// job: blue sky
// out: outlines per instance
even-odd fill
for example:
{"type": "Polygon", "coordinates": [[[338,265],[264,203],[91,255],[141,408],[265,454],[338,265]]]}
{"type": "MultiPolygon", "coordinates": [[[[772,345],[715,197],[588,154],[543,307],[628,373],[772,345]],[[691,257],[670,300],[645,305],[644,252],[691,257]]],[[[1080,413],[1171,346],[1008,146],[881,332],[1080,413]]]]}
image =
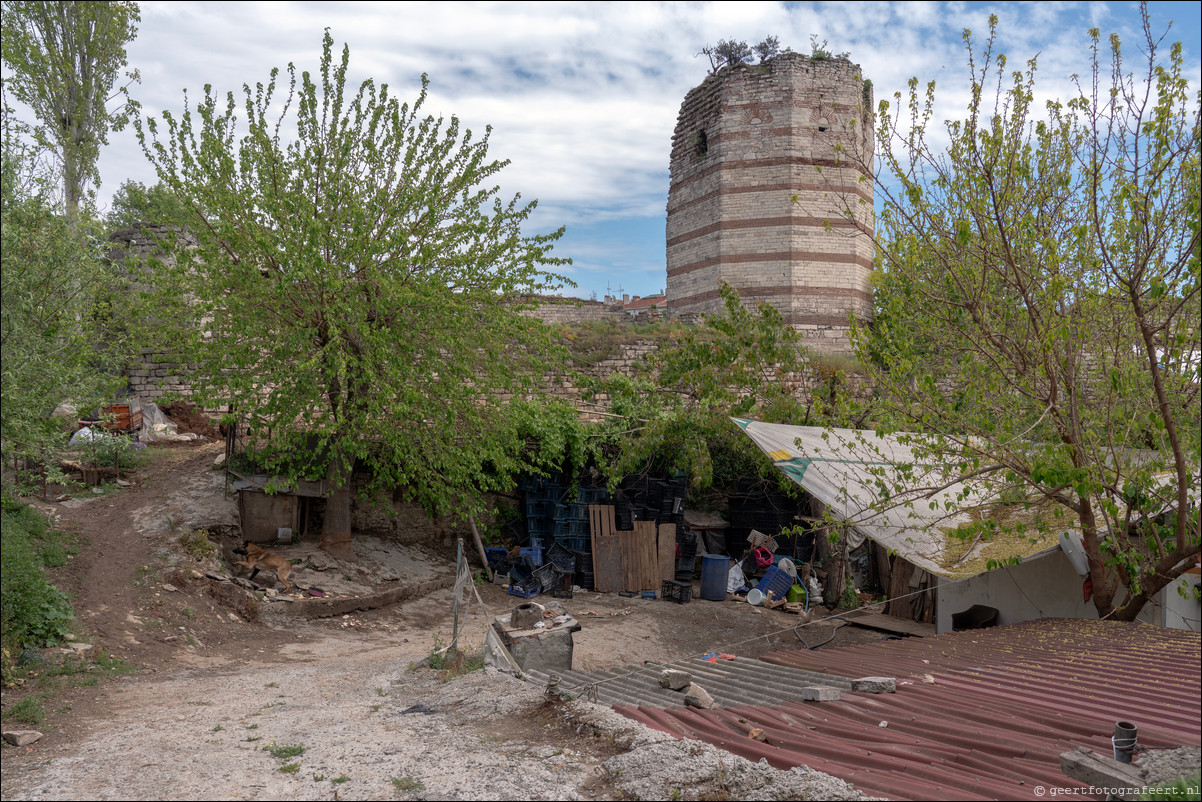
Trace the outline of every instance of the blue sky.
{"type": "MultiPolygon", "coordinates": [[[[1119,33],[1134,68],[1135,46],[1141,42],[1137,2],[580,3],[143,2],[139,35],[129,48],[129,66],[139,68],[143,81],[132,89],[147,113],[182,110],[185,87],[196,98],[207,82],[222,92],[267,79],[272,67],[317,68],[323,28],[329,27],[336,42],[350,44],[353,82],[368,77],[387,83],[404,99],[415,97],[423,71],[430,76],[429,113],[459,116],[474,131],[493,125],[490,155],[513,160],[498,178],[504,192],[540,201],[531,224],[540,232],[568,226],[556,253],[575,260],[568,272],[578,285],[563,294],[601,297],[611,290],[647,296],[665,286],[664,228],[670,141],[681,99],[707,74],[708,60],[693,54],[724,37],[756,41],[775,34],[783,45],[808,54],[812,35],[861,65],[880,99],[903,89],[910,76],[936,81],[943,116],[955,116],[965,107],[967,74],[961,31],[985,35],[990,12],[999,15],[1000,46],[1015,66],[1039,53],[1039,94],[1050,97],[1071,95],[1070,74],[1088,71],[1088,27],[1119,33]]],[[[102,207],[126,178],[153,184],[155,178],[129,129],[112,137],[100,160],[102,207]]],[[[1173,23],[1170,40],[1184,42],[1187,73],[1196,88],[1199,83],[1199,2],[1153,2],[1149,7],[1155,31],[1173,23]]]]}

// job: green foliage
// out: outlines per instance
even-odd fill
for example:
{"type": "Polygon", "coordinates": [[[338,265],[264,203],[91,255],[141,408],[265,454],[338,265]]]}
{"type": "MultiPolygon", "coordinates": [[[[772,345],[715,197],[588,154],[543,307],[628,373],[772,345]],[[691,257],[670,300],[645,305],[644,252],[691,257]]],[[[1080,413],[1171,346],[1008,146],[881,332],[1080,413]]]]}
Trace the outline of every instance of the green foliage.
{"type": "Polygon", "coordinates": [[[1202,799],[1202,772],[1196,772],[1189,776],[1180,778],[1153,791],[1146,791],[1140,795],[1139,800],[1197,800],[1202,799]]]}
{"type": "Polygon", "coordinates": [[[46,710],[37,696],[31,694],[23,697],[4,712],[4,718],[12,718],[25,724],[37,725],[46,719],[46,710]]]}
{"type": "MultiPolygon", "coordinates": [[[[128,117],[127,105],[113,114],[106,106],[118,74],[126,62],[125,45],[134,38],[140,16],[136,2],[20,2],[9,0],[3,3],[3,45],[0,53],[11,72],[5,84],[15,98],[31,107],[44,127],[37,132],[39,140],[52,148],[62,166],[64,202],[70,215],[77,213],[88,182],[99,178],[96,164],[101,146],[107,144],[108,130],[121,130],[128,117]]],[[[137,81],[136,70],[129,78],[137,81]]]]}
{"type": "MultiPolygon", "coordinates": [[[[1034,58],[1021,70],[1006,72],[1006,57],[995,49],[996,19],[983,53],[975,50],[968,31],[971,102],[967,118],[946,122],[947,151],[931,146],[934,84],[921,91],[917,79],[877,116],[879,159],[896,184],[882,183],[875,324],[854,333],[858,349],[882,392],[879,429],[920,432],[907,439],[919,460],[936,468],[887,494],[893,505],[904,491],[969,478],[974,488],[1003,502],[989,512],[1002,531],[1056,532],[1070,526],[1082,532],[1090,562],[1094,601],[1100,614],[1130,621],[1151,596],[1191,565],[1199,551],[1198,509],[1188,496],[1199,487],[1200,415],[1199,121],[1202,97],[1184,76],[1180,44],[1164,52],[1145,24],[1141,76],[1125,73],[1119,39],[1112,36],[1108,54],[1096,30],[1090,31],[1092,72],[1069,100],[1036,105],[1034,58]]],[[[973,534],[990,537],[983,524],[973,534]]]]}
{"type": "Polygon", "coordinates": [[[42,572],[43,557],[38,552],[54,545],[46,520],[31,508],[7,503],[0,513],[0,539],[2,546],[0,553],[0,642],[11,654],[24,646],[45,646],[57,644],[68,634],[73,612],[66,595],[47,581],[42,572]]]}
{"type": "Polygon", "coordinates": [[[110,299],[113,286],[90,236],[96,233],[83,220],[69,221],[52,210],[37,172],[37,154],[20,137],[10,109],[4,109],[3,155],[0,164],[0,361],[0,433],[6,453],[28,456],[42,463],[64,441],[61,421],[50,416],[60,402],[73,402],[79,410],[93,408],[110,398],[121,380],[115,375],[128,350],[127,337],[111,327],[110,299]]]}
{"type": "Polygon", "coordinates": [[[113,196],[111,209],[105,219],[106,225],[111,229],[129,228],[139,224],[187,226],[196,222],[197,218],[171,190],[160,181],[147,188],[142,182],[126,180],[113,196]]]}
{"type": "Polygon", "coordinates": [[[299,756],[305,752],[306,748],[302,744],[292,745],[278,745],[273,741],[262,748],[266,751],[273,757],[281,760],[299,756]]]}
{"type": "Polygon", "coordinates": [[[712,486],[728,489],[736,480],[757,475],[792,493],[796,487],[783,478],[728,418],[735,416],[780,423],[815,424],[863,415],[847,401],[843,373],[833,368],[828,371],[829,381],[817,395],[804,393],[805,374],[810,363],[797,332],[785,324],[778,310],[766,303],[748,310],[732,287],[721,286],[726,314],[706,317],[705,327],[681,327],[660,349],[651,368],[635,379],[616,374],[602,381],[584,381],[591,394],[609,396],[613,416],[596,430],[593,445],[613,482],[630,473],[686,474],[694,493],[712,486]]]}
{"type": "Polygon", "coordinates": [[[424,783],[410,777],[407,776],[399,778],[395,778],[391,781],[394,787],[403,792],[410,792],[420,790],[424,788],[424,783]]]}
{"type": "Polygon", "coordinates": [[[129,435],[119,432],[110,432],[96,431],[97,435],[89,440],[83,440],[76,448],[82,455],[85,464],[97,467],[118,467],[123,471],[132,471],[146,466],[151,459],[144,452],[144,445],[129,435]]]}
{"type": "MultiPolygon", "coordinates": [[[[181,115],[136,121],[139,137],[164,186],[191,209],[203,209],[209,223],[197,231],[199,249],[183,251],[157,287],[170,297],[174,279],[191,287],[198,302],[174,306],[179,350],[198,366],[199,400],[245,410],[263,456],[285,482],[318,473],[344,489],[356,464],[365,463],[372,481],[366,491],[397,488],[431,512],[464,515],[480,511],[482,492],[511,485],[514,472],[536,468],[553,444],[568,445],[570,408],[537,402],[540,381],[563,360],[545,325],[519,313],[506,299],[557,288],[567,279],[547,271],[568,263],[550,254],[562,231],[528,236],[521,231],[535,205],[504,199],[492,181],[507,163],[488,159],[489,132],[477,139],[457,121],[423,116],[427,80],[413,105],[397,101],[386,86],[367,80],[356,89],[346,86],[349,49],[337,61],[327,32],[317,75],[288,68],[288,82],[246,85],[241,107],[232,92],[223,100],[210,89],[181,115]],[[542,448],[526,448],[531,432],[544,437],[542,448]],[[298,132],[287,143],[278,133],[281,127],[298,132]]],[[[328,502],[323,545],[331,545],[343,520],[349,537],[349,496],[340,490],[328,502]]]]}
{"type": "Polygon", "coordinates": [[[217,554],[217,546],[208,536],[207,532],[201,528],[193,531],[183,533],[179,536],[178,541],[188,555],[199,561],[217,554]]]}

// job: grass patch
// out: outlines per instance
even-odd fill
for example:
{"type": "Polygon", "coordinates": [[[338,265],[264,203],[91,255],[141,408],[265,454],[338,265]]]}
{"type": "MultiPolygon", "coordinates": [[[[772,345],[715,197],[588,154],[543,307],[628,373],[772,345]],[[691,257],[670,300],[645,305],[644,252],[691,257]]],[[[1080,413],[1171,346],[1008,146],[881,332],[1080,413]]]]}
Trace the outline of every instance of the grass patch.
{"type": "Polygon", "coordinates": [[[23,648],[56,645],[67,637],[74,612],[66,594],[51,584],[45,577],[44,570],[49,562],[52,567],[66,562],[65,535],[54,531],[45,517],[29,506],[16,502],[5,496],[0,503],[0,641],[4,649],[3,666],[4,682],[8,684],[10,671],[15,669],[11,656],[20,654],[23,648]]]}
{"type": "Polygon", "coordinates": [[[331,779],[330,782],[333,784],[341,784],[349,781],[350,780],[349,776],[343,774],[339,776],[331,779]]]}
{"type": "Polygon", "coordinates": [[[423,662],[428,667],[440,673],[440,679],[445,682],[484,667],[484,656],[483,651],[470,653],[461,651],[453,653],[445,647],[440,637],[436,633],[433,637],[434,642],[430,653],[423,662]]]}
{"type": "Polygon", "coordinates": [[[36,725],[45,720],[47,714],[41,702],[36,696],[31,694],[24,697],[4,712],[3,717],[12,719],[27,724],[36,725]]]}
{"type": "Polygon", "coordinates": [[[277,759],[287,759],[292,757],[296,757],[304,753],[307,749],[302,745],[277,745],[274,741],[262,748],[277,759]]]}
{"type": "Polygon", "coordinates": [[[1178,779],[1171,783],[1159,786],[1153,791],[1149,791],[1140,795],[1139,800],[1197,800],[1202,799],[1202,770],[1189,776],[1178,779]]]}
{"type": "Polygon", "coordinates": [[[420,790],[424,788],[424,784],[419,780],[407,776],[393,779],[392,784],[399,790],[405,792],[410,792],[420,790]]]}
{"type": "Polygon", "coordinates": [[[181,534],[178,538],[179,544],[189,556],[199,561],[217,555],[217,546],[210,540],[206,531],[201,528],[181,534]]]}
{"type": "Polygon", "coordinates": [[[300,762],[296,763],[292,763],[281,766],[278,770],[281,772],[289,774],[295,774],[299,772],[300,768],[300,762]]]}

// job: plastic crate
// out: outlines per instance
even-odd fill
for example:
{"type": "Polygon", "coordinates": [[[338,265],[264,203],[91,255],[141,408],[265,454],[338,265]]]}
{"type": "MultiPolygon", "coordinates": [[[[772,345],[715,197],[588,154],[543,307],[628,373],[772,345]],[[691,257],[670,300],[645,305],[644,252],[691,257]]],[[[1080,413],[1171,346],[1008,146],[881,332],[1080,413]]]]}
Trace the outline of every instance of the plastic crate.
{"type": "Polygon", "coordinates": [[[552,596],[555,598],[568,599],[573,599],[573,578],[572,574],[561,574],[559,582],[554,585],[552,589],[552,596]]]}
{"type": "Polygon", "coordinates": [[[543,551],[541,547],[533,547],[525,548],[520,548],[520,556],[531,564],[535,568],[539,567],[543,565],[543,551]]]}
{"type": "Polygon", "coordinates": [[[557,542],[552,544],[546,553],[546,560],[562,572],[570,574],[575,572],[577,565],[577,559],[574,553],[564,546],[557,542]]]}
{"type": "Polygon", "coordinates": [[[548,592],[552,590],[556,583],[558,583],[562,574],[552,562],[535,569],[531,576],[531,581],[537,581],[542,592],[548,592]]]}
{"type": "Polygon", "coordinates": [[[645,590],[641,592],[641,598],[646,599],[653,600],[657,598],[657,592],[653,590],[645,590]]]}
{"type": "Polygon", "coordinates": [[[494,547],[488,547],[484,548],[489,568],[496,568],[503,559],[507,562],[508,553],[506,549],[494,547]]]}
{"type": "Polygon", "coordinates": [[[511,582],[507,594],[527,599],[535,597],[539,594],[541,585],[533,579],[529,579],[518,582],[511,582]]]}
{"type": "Polygon", "coordinates": [[[667,580],[663,582],[660,593],[663,600],[675,602],[679,604],[685,604],[691,601],[692,595],[692,584],[689,582],[684,582],[677,580],[667,580]]]}
{"type": "Polygon", "coordinates": [[[571,551],[587,554],[591,554],[591,543],[589,537],[569,537],[562,541],[563,545],[571,551]]]}

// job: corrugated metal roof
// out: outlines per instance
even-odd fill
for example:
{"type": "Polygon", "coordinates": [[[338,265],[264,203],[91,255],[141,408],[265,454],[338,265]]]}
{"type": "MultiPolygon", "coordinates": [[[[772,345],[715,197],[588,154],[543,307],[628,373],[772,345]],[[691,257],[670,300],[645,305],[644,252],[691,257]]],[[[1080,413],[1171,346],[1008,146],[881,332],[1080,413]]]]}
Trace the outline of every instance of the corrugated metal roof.
{"type": "MultiPolygon", "coordinates": [[[[658,685],[659,673],[667,667],[689,672],[695,682],[710,693],[718,707],[746,704],[762,704],[780,701],[802,701],[802,688],[814,685],[834,686],[846,691],[852,686],[848,679],[792,667],[773,665],[751,658],[737,657],[733,660],[721,659],[711,662],[698,658],[685,659],[668,664],[650,663],[607,671],[580,672],[574,671],[560,672],[562,691],[593,700],[592,689],[595,685],[595,701],[604,704],[666,708],[682,706],[683,692],[664,689],[658,685]]],[[[526,675],[533,681],[544,684],[547,680],[547,673],[527,670],[526,675]]]]}
{"type": "Polygon", "coordinates": [[[894,675],[899,681],[896,695],[847,694],[837,702],[735,706],[711,711],[618,706],[617,711],[670,733],[701,739],[753,760],[763,758],[780,769],[802,764],[847,780],[868,793],[893,799],[1036,799],[1035,787],[1080,787],[1059,771],[1058,754],[1079,745],[1109,754],[1114,721],[1124,719],[1140,725],[1140,743],[1151,748],[1202,744],[1198,723],[1202,714],[1202,638],[1197,634],[1139,624],[1051,618],[987,630],[816,651],[774,652],[762,658],[777,665],[849,677],[894,675]],[[768,744],[745,736],[756,726],[766,732],[768,744]]]}

